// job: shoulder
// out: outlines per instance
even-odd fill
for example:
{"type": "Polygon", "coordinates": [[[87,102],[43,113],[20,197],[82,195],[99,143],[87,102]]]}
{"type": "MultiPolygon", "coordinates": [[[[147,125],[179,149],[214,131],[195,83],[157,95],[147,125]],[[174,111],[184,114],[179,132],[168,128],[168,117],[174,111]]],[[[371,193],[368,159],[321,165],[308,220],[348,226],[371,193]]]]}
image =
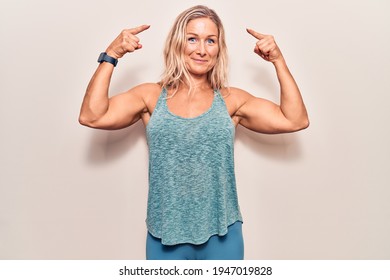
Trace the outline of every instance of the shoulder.
{"type": "Polygon", "coordinates": [[[251,94],[246,91],[236,87],[225,87],[220,90],[223,96],[228,95],[233,95],[231,96],[241,98],[251,96],[251,94]]]}
{"type": "Polygon", "coordinates": [[[134,92],[135,94],[144,95],[159,93],[160,93],[162,89],[160,85],[157,83],[142,83],[144,84],[140,84],[130,89],[128,92],[134,92]]]}
{"type": "Polygon", "coordinates": [[[226,104],[229,106],[234,107],[236,111],[248,101],[253,98],[255,98],[254,96],[246,91],[239,88],[233,87],[225,87],[220,90],[221,94],[225,100],[226,104]]]}
{"type": "Polygon", "coordinates": [[[142,83],[130,89],[125,93],[129,96],[135,96],[140,99],[142,99],[144,103],[147,103],[152,102],[158,98],[162,89],[162,87],[157,83],[142,83]]]}
{"type": "Polygon", "coordinates": [[[143,112],[147,114],[151,114],[153,112],[158,100],[161,93],[162,89],[161,85],[157,83],[143,83],[129,90],[130,93],[137,95],[139,100],[143,100],[142,101],[144,105],[144,109],[143,112]]]}

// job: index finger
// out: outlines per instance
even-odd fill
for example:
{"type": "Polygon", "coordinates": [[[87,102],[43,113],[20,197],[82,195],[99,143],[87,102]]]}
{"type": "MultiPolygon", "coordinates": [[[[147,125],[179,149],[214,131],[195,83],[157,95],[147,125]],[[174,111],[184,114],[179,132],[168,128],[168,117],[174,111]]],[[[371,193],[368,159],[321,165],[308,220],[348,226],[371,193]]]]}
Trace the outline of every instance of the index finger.
{"type": "Polygon", "coordinates": [[[131,29],[130,28],[130,32],[134,35],[135,35],[146,30],[150,28],[150,25],[142,25],[135,28],[131,29]]]}
{"type": "Polygon", "coordinates": [[[257,32],[251,29],[247,28],[247,30],[246,28],[247,32],[257,39],[260,39],[258,40],[265,38],[265,35],[257,32]]]}

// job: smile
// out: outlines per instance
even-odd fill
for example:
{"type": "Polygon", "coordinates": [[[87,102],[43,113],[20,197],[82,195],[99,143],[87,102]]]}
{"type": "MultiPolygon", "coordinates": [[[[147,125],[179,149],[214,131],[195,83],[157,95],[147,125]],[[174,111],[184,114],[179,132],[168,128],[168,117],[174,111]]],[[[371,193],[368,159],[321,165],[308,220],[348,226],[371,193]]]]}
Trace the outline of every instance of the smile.
{"type": "Polygon", "coordinates": [[[206,63],[207,61],[208,60],[196,59],[193,58],[191,59],[197,63],[206,63]]]}

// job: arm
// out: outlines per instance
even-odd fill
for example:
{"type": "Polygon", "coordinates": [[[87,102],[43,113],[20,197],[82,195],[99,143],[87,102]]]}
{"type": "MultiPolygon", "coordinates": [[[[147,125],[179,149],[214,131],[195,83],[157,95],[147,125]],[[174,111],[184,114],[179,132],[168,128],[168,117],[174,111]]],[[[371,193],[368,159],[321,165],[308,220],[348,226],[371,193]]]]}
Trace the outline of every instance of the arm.
{"type": "Polygon", "coordinates": [[[245,96],[236,114],[239,116],[239,123],[252,130],[265,133],[281,133],[297,131],[308,127],[309,121],[306,109],[299,89],[294,79],[289,70],[281,52],[274,40],[272,36],[260,34],[252,30],[248,29],[249,33],[259,40],[257,43],[254,51],[265,60],[272,62],[275,68],[280,86],[280,106],[267,100],[255,97],[247,93],[240,93],[245,96]]]}
{"type": "MultiPolygon", "coordinates": [[[[79,122],[83,125],[94,128],[109,129],[119,129],[131,125],[140,119],[140,115],[146,108],[143,95],[148,86],[139,86],[124,93],[110,98],[108,96],[109,87],[114,67],[111,63],[102,62],[98,67],[90,81],[85,94],[80,113],[79,122]]],[[[110,44],[106,51],[107,54],[117,59],[121,58],[128,52],[132,52],[143,47],[139,44],[139,40],[135,35],[149,28],[148,24],[136,28],[125,30],[110,44]]]]}

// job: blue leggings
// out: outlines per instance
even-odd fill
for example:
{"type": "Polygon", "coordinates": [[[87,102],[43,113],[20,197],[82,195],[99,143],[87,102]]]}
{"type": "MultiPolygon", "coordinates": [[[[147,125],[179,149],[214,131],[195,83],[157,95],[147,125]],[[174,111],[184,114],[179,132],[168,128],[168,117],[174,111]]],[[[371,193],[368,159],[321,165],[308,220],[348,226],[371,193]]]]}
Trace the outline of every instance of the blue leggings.
{"type": "Polygon", "coordinates": [[[228,233],[223,236],[213,235],[206,243],[198,245],[187,243],[169,246],[161,244],[161,239],[154,237],[148,232],[146,246],[146,259],[149,260],[243,260],[244,256],[244,245],[242,231],[242,222],[239,221],[228,227],[228,233]]]}

